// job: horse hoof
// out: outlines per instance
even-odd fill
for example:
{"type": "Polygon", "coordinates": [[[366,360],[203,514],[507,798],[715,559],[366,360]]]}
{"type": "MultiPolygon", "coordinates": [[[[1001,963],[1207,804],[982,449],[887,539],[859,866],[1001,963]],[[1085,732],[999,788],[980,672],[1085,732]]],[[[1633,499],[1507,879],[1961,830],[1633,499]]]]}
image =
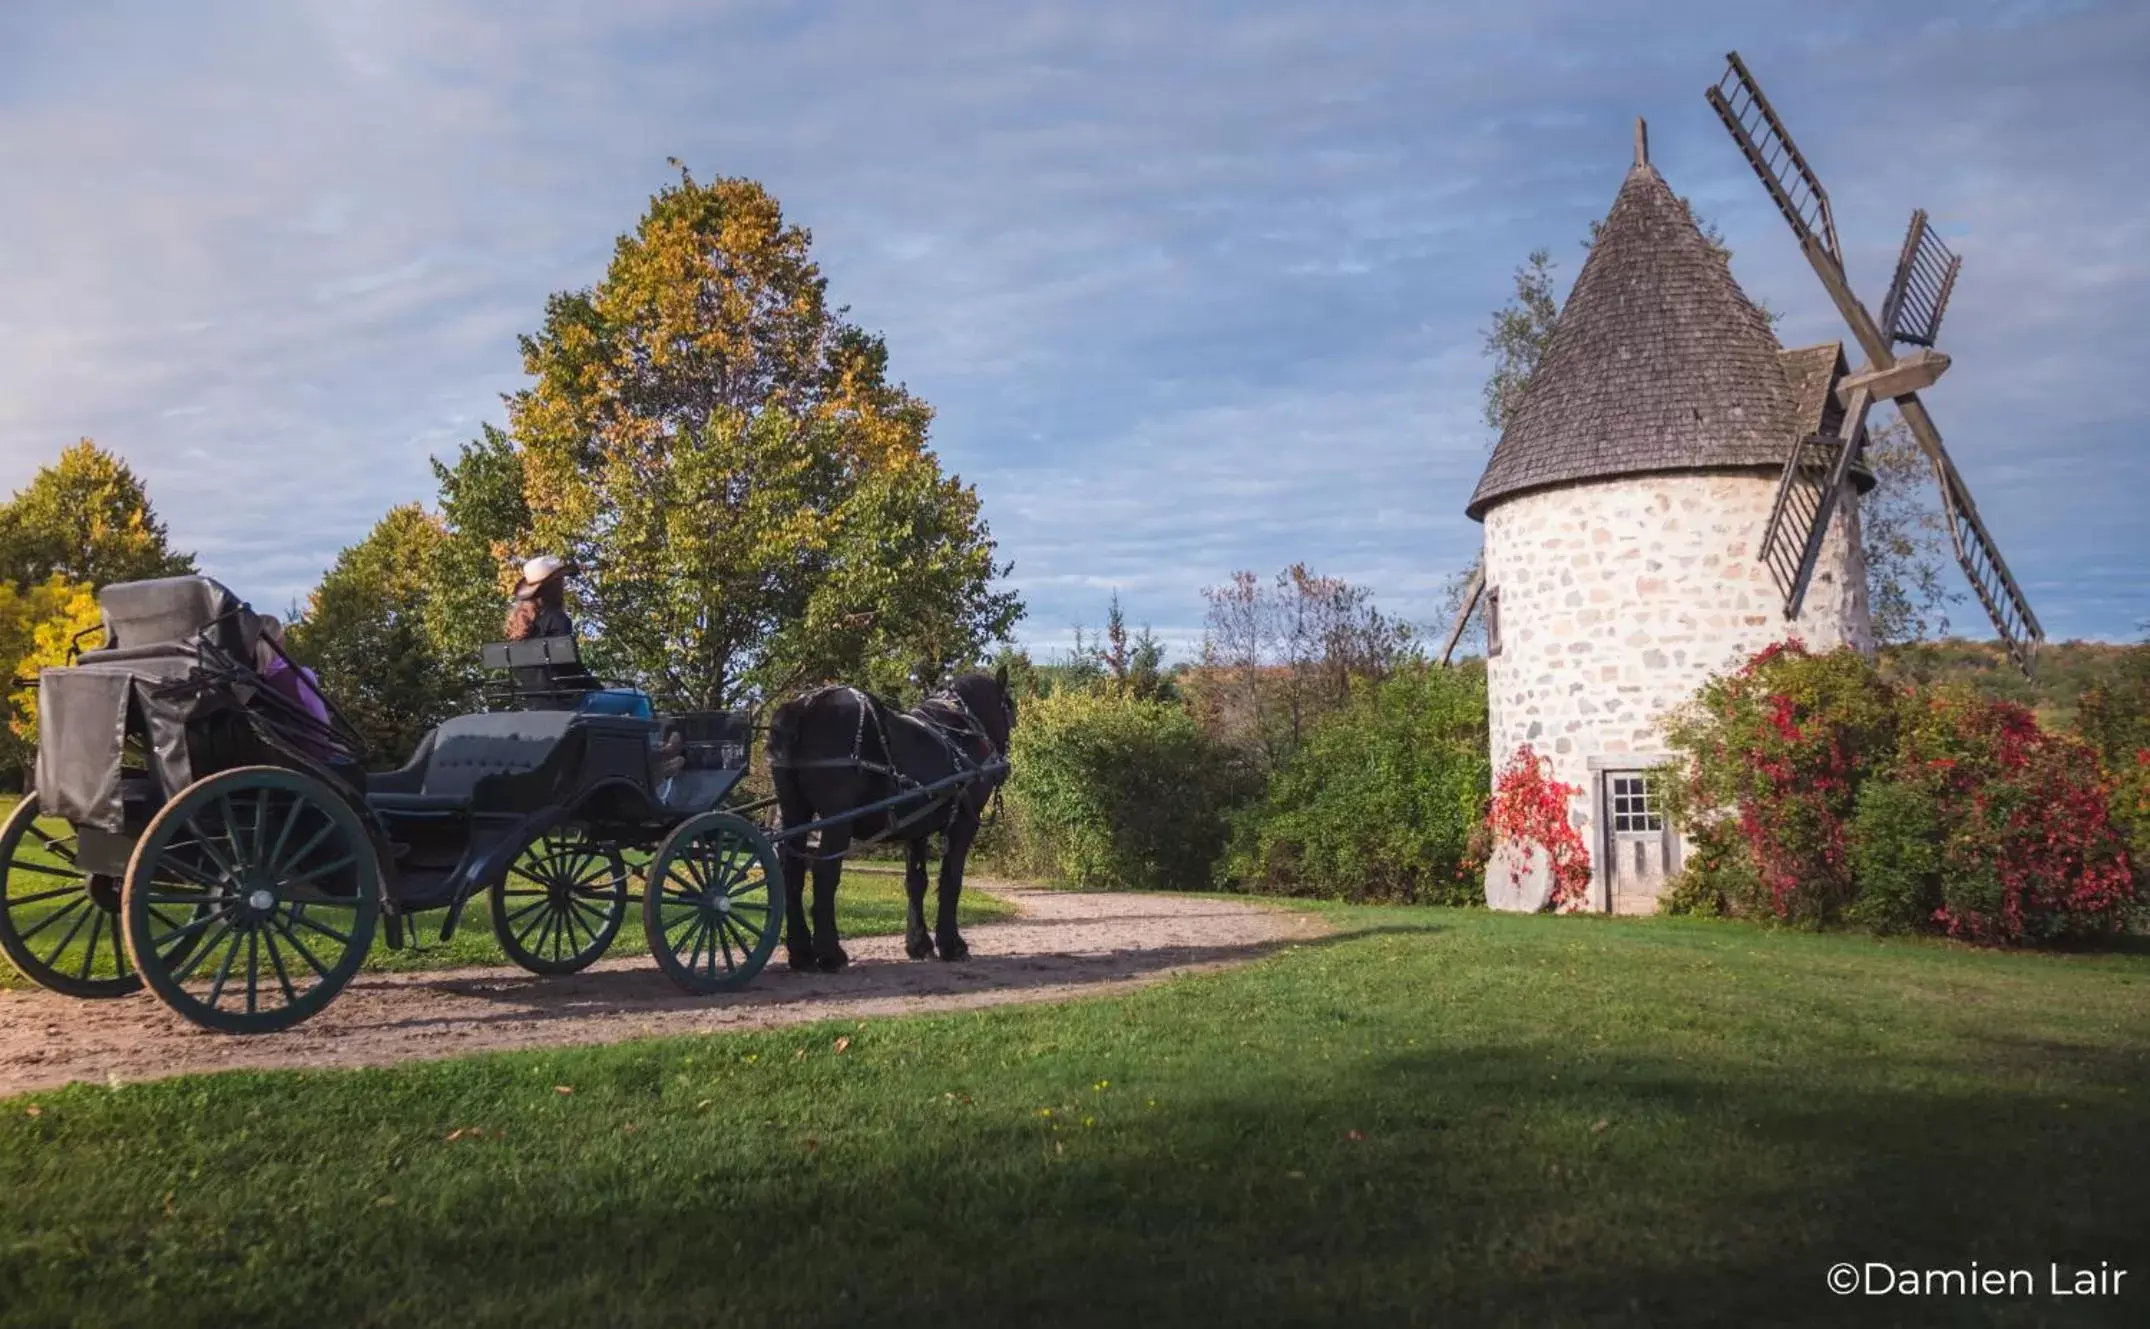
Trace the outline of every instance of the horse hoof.
{"type": "Polygon", "coordinates": [[[818,967],[816,958],[811,951],[801,948],[789,949],[787,954],[789,966],[794,971],[812,971],[818,967]]]}
{"type": "Polygon", "coordinates": [[[922,936],[907,939],[906,952],[909,958],[914,961],[932,958],[936,955],[935,945],[930,938],[922,936]]]}
{"type": "Polygon", "coordinates": [[[836,948],[830,953],[818,955],[816,959],[819,968],[822,972],[831,973],[839,972],[848,965],[848,955],[840,948],[836,948]]]}
{"type": "Polygon", "coordinates": [[[945,961],[962,961],[970,959],[970,949],[965,941],[959,937],[940,942],[938,947],[939,958],[945,961]]]}

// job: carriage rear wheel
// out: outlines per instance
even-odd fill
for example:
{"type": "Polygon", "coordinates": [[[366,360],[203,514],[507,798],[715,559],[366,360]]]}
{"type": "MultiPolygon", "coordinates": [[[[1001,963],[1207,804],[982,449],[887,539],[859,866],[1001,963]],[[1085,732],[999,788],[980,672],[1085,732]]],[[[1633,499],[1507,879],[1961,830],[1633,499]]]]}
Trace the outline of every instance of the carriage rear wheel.
{"type": "Polygon", "coordinates": [[[626,916],[629,872],[618,847],[593,840],[585,827],[569,824],[543,829],[526,845],[512,866],[489,890],[493,925],[505,953],[515,963],[532,972],[550,975],[575,973],[600,958],[613,941],[626,916]]]}
{"type": "Polygon", "coordinates": [[[738,990],[761,971],[774,949],[780,928],[782,878],[774,848],[756,824],[732,813],[715,810],[683,822],[663,842],[650,862],[643,902],[645,931],[660,970],[677,985],[694,994],[738,990]]]}
{"type": "Polygon", "coordinates": [[[187,786],[156,815],[136,845],[124,883],[122,913],[129,956],[151,990],[163,1003],[195,1024],[222,1032],[259,1033],[289,1028],[320,1010],[347,984],[369,950],[380,913],[380,865],[372,842],[354,810],[329,787],[307,774],[278,767],[254,766],[221,771],[187,786]],[[186,954],[174,953],[181,940],[190,941],[186,954]]]}
{"type": "MultiPolygon", "coordinates": [[[[40,825],[41,807],[35,790],[25,793],[0,829],[0,949],[26,978],[46,988],[79,998],[108,998],[129,995],[141,989],[142,979],[131,963],[122,941],[119,877],[85,870],[77,862],[77,837],[72,827],[62,823],[40,825]]],[[[192,934],[181,934],[173,945],[182,952],[194,942],[192,934]]],[[[166,908],[160,910],[175,924],[185,921],[185,914],[166,908]]]]}

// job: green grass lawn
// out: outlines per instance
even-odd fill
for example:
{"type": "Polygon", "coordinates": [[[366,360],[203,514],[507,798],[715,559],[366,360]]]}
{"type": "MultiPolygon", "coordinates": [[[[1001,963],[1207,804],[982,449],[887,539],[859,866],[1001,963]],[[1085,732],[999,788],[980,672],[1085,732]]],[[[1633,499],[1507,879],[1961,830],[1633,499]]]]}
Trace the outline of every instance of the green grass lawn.
{"type": "MultiPolygon", "coordinates": [[[[435,910],[416,918],[417,947],[398,950],[389,946],[385,927],[379,931],[364,968],[379,972],[509,963],[495,935],[486,895],[480,894],[466,908],[455,934],[443,943],[438,937],[444,914],[435,910]]],[[[32,938],[40,957],[70,975],[86,960],[89,977],[110,977],[118,971],[117,933],[101,923],[95,928],[76,927],[79,895],[39,901],[19,909],[18,926],[30,932],[49,914],[72,907],[77,910],[32,938]]],[[[878,865],[853,865],[846,870],[838,895],[839,932],[846,936],[890,935],[904,930],[905,902],[901,872],[878,865]]],[[[1013,907],[984,891],[966,888],[959,914],[965,926],[1013,916],[1013,907]]],[[[611,957],[648,954],[639,902],[630,902],[622,925],[606,952],[611,957]]],[[[43,895],[61,882],[32,872],[16,872],[3,885],[11,896],[43,895]]],[[[30,989],[36,986],[0,956],[0,989],[30,989]]],[[[20,853],[26,862],[58,865],[59,860],[27,838],[20,853]]],[[[72,833],[64,821],[43,818],[37,823],[58,838],[72,833]]],[[[0,819],[13,809],[15,797],[0,798],[0,819]]],[[[638,872],[648,856],[642,855],[630,865],[638,872]]]]}
{"type": "Polygon", "coordinates": [[[0,1101],[0,1321],[13,1324],[835,1325],[868,1320],[925,1324],[1596,1323],[2145,1323],[2150,1312],[2150,955],[2026,956],[1677,920],[1585,920],[1435,910],[1332,908],[1338,933],[1251,966],[1078,1004],[484,1058],[371,1072],[238,1073],[122,1087],[88,1086],[0,1101]],[[1913,1267],[2047,1269],[2053,1260],[2133,1269],[2118,1299],[1835,1297],[1823,1287],[1831,1264],[1871,1260],[1913,1267]]]}

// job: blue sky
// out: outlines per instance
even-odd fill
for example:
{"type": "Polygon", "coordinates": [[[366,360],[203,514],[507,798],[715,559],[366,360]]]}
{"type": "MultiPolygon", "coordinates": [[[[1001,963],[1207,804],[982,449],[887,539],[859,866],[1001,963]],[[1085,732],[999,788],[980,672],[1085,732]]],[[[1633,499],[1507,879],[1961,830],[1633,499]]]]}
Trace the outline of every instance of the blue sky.
{"type": "Polygon", "coordinates": [[[522,381],[514,336],[535,327],[548,292],[591,283],[678,156],[697,171],[758,177],[809,227],[835,299],[889,339],[895,373],[938,408],[934,445],[973,484],[1031,610],[1023,639],[1056,649],[1118,589],[1131,617],[1179,643],[1199,637],[1202,586],[1298,560],[1371,586],[1389,611],[1432,623],[1442,582],[1479,540],[1462,509],[1485,457],[1480,331],[1527,250],[1548,245],[1572,279],[1588,222],[1610,206],[1644,115],[1659,170],[1724,229],[1747,290],[1783,313],[1788,345],[1843,335],[1792,240],[1700,95],[1739,48],[1830,189],[1854,281],[1876,307],[1911,208],[1925,206],[1966,261],[1942,341],[1955,367],[1927,399],[1994,534],[2053,637],[2127,638],[2150,612],[2150,526],[2136,516],[2150,476],[2150,5],[2056,3],[1846,4],[1508,3],[709,3],[108,3],[9,0],[0,17],[0,479],[10,489],[79,435],[113,446],[145,475],[177,541],[257,603],[282,605],[394,502],[431,497],[428,455],[452,453],[522,381]]]}

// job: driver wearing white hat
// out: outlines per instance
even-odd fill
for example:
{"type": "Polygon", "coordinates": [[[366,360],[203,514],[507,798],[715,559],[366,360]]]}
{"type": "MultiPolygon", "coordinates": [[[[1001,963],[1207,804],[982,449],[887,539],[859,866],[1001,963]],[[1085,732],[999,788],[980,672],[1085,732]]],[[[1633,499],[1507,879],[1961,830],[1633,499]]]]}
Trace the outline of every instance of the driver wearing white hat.
{"type": "Polygon", "coordinates": [[[567,576],[579,570],[573,563],[554,555],[541,555],[530,559],[524,564],[521,577],[514,589],[515,604],[507,619],[505,634],[509,641],[574,635],[574,627],[565,609],[564,592],[567,576]]]}

